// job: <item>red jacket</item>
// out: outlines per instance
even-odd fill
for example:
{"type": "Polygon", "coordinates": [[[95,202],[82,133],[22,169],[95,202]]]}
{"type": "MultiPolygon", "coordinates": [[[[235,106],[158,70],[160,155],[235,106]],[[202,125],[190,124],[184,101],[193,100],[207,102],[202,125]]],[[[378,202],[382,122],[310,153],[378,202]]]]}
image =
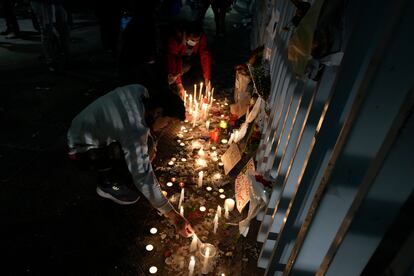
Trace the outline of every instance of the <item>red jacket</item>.
{"type": "MultiPolygon", "coordinates": [[[[168,39],[167,55],[167,59],[166,63],[167,67],[167,73],[173,75],[182,74],[183,57],[187,55],[187,45],[184,40],[179,40],[173,36],[168,39]]],[[[207,47],[207,36],[203,33],[200,38],[200,41],[193,48],[192,55],[200,55],[200,63],[202,68],[203,74],[204,79],[210,80],[211,72],[211,55],[207,47]]],[[[181,83],[181,75],[177,79],[176,83],[179,84],[181,83]]]]}

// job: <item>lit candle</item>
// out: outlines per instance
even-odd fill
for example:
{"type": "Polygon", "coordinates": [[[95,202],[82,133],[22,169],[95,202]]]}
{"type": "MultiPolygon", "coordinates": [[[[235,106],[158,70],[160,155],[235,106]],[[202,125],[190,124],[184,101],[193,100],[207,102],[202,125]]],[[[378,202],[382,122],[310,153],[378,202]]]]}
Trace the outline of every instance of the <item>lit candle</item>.
{"type": "Polygon", "coordinates": [[[181,142],[180,145],[180,146],[184,147],[182,146],[185,146],[185,143],[181,142]]]}
{"type": "Polygon", "coordinates": [[[223,139],[222,138],[221,143],[225,144],[229,141],[227,139],[223,139]]]}
{"type": "Polygon", "coordinates": [[[214,218],[214,226],[213,233],[216,234],[218,227],[218,214],[216,211],[216,214],[214,218]]]}
{"type": "Polygon", "coordinates": [[[181,191],[179,202],[178,208],[179,207],[180,208],[182,203],[184,199],[184,188],[182,188],[181,191]]]}
{"type": "Polygon", "coordinates": [[[195,262],[195,260],[194,255],[193,257],[192,255],[190,260],[188,270],[189,268],[189,276],[192,276],[194,272],[195,262]]]}
{"type": "Polygon", "coordinates": [[[181,160],[182,162],[186,162],[188,160],[186,158],[182,158],[181,160]]]}
{"type": "Polygon", "coordinates": [[[221,120],[219,124],[220,128],[226,129],[227,127],[227,122],[225,120],[221,120]]]}
{"type": "Polygon", "coordinates": [[[172,182],[168,182],[165,184],[169,187],[172,187],[173,185],[173,183],[172,182]]]}
{"type": "Polygon", "coordinates": [[[218,179],[216,180],[221,179],[221,174],[220,173],[216,173],[215,175],[214,173],[214,179],[218,179]]]}
{"type": "Polygon", "coordinates": [[[191,114],[192,108],[192,95],[189,95],[189,111],[191,114]]]}
{"type": "Polygon", "coordinates": [[[206,122],[206,130],[208,131],[210,126],[210,122],[208,119],[206,122]]]}
{"type": "Polygon", "coordinates": [[[217,157],[213,157],[212,160],[216,162],[218,161],[218,158],[217,157]]]}
{"type": "Polygon", "coordinates": [[[200,84],[200,88],[199,101],[202,97],[202,92],[203,86],[203,82],[201,82],[200,84]]]}
{"type": "Polygon", "coordinates": [[[190,245],[190,252],[193,252],[197,250],[198,240],[198,238],[196,234],[194,232],[193,236],[192,241],[190,245]]]}
{"type": "Polygon", "coordinates": [[[200,206],[199,210],[202,212],[205,212],[206,211],[206,207],[204,206],[200,206]]]}
{"type": "Polygon", "coordinates": [[[168,165],[173,166],[174,164],[174,162],[173,161],[170,161],[169,160],[168,165]]]}
{"type": "Polygon", "coordinates": [[[150,233],[152,234],[156,234],[158,230],[156,230],[158,229],[154,227],[150,229],[150,233]]]}
{"type": "Polygon", "coordinates": [[[151,266],[149,269],[150,274],[154,274],[157,273],[158,270],[156,266],[151,266]]]}
{"type": "Polygon", "coordinates": [[[228,209],[230,212],[233,211],[235,205],[235,201],[231,198],[227,198],[224,203],[224,205],[228,207],[228,209]]]}
{"type": "Polygon", "coordinates": [[[203,149],[204,148],[200,148],[199,152],[198,150],[198,154],[200,157],[204,157],[205,155],[205,153],[203,149]]]}
{"type": "Polygon", "coordinates": [[[205,167],[207,166],[207,164],[206,160],[205,160],[201,158],[198,158],[200,159],[196,159],[198,160],[196,161],[198,166],[205,167]]]}
{"type": "Polygon", "coordinates": [[[203,180],[204,172],[202,171],[199,172],[198,184],[198,188],[201,188],[203,183],[203,180]]]}
{"type": "Polygon", "coordinates": [[[219,191],[219,193],[224,193],[224,189],[220,188],[219,191]]]}
{"type": "Polygon", "coordinates": [[[224,207],[225,213],[224,211],[224,216],[227,220],[229,217],[229,210],[227,205],[225,205],[224,207]]]}
{"type": "Polygon", "coordinates": [[[172,160],[171,161],[175,162],[176,160],[176,158],[174,157],[170,159],[172,160]]]}
{"type": "Polygon", "coordinates": [[[223,194],[219,194],[221,195],[219,196],[221,199],[225,199],[227,197],[223,194]]]}
{"type": "Polygon", "coordinates": [[[196,97],[197,84],[194,84],[194,97],[193,97],[195,101],[196,97]]]}
{"type": "Polygon", "coordinates": [[[186,106],[186,101],[187,93],[185,89],[184,94],[183,100],[184,102],[184,106],[186,106]]]}
{"type": "Polygon", "coordinates": [[[213,150],[216,150],[216,147],[214,146],[210,148],[213,150]]]}
{"type": "Polygon", "coordinates": [[[212,187],[208,186],[207,188],[206,186],[206,190],[210,192],[211,190],[212,192],[212,187]]]}
{"type": "Polygon", "coordinates": [[[220,162],[217,164],[220,166],[224,166],[224,163],[220,162]]]}
{"type": "Polygon", "coordinates": [[[154,245],[149,244],[146,246],[146,250],[148,251],[152,251],[154,247],[152,246],[154,245]]]}
{"type": "Polygon", "coordinates": [[[176,180],[176,177],[172,177],[171,180],[172,182],[176,182],[177,178],[176,180]]]}
{"type": "MultiPolygon", "coordinates": [[[[198,115],[198,109],[196,109],[193,113],[193,127],[195,127],[198,115]]],[[[196,105],[197,107],[197,104],[196,105]]]]}
{"type": "Polygon", "coordinates": [[[216,214],[217,212],[219,219],[221,216],[221,214],[222,210],[220,205],[218,205],[217,208],[216,214]]]}
{"type": "Polygon", "coordinates": [[[184,210],[183,206],[180,206],[180,215],[184,217],[184,210]]]}

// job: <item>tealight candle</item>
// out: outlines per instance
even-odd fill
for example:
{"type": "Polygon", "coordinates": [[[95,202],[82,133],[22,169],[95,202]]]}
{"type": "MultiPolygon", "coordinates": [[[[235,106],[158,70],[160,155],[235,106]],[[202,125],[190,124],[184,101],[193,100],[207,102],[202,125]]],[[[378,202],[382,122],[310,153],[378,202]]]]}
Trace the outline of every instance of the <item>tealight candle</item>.
{"type": "Polygon", "coordinates": [[[206,211],[206,207],[204,206],[200,206],[199,210],[202,212],[205,212],[206,211]]]}
{"type": "Polygon", "coordinates": [[[216,162],[219,160],[217,157],[213,157],[212,159],[215,163],[216,162]]]}
{"type": "Polygon", "coordinates": [[[223,114],[219,117],[224,118],[226,116],[223,114]]]}
{"type": "Polygon", "coordinates": [[[173,161],[169,161],[168,164],[169,165],[171,166],[175,164],[174,163],[173,161]]]}
{"type": "Polygon", "coordinates": [[[215,173],[214,176],[215,179],[221,179],[221,174],[219,173],[215,173]]]}
{"type": "Polygon", "coordinates": [[[214,146],[210,148],[213,150],[216,150],[216,147],[214,146]]]}
{"type": "Polygon", "coordinates": [[[220,198],[223,199],[227,198],[226,197],[224,194],[220,194],[220,198]]]}
{"type": "Polygon", "coordinates": [[[172,182],[168,182],[165,184],[169,187],[172,187],[173,185],[173,183],[172,182]]]}
{"type": "Polygon", "coordinates": [[[183,130],[184,133],[188,133],[188,130],[186,129],[183,130]]]}
{"type": "Polygon", "coordinates": [[[224,189],[220,188],[219,191],[219,193],[224,193],[224,189]]]}
{"type": "Polygon", "coordinates": [[[181,142],[180,145],[181,146],[185,146],[185,143],[181,142]]]}
{"type": "Polygon", "coordinates": [[[212,187],[208,186],[207,188],[206,186],[206,190],[210,192],[211,190],[212,192],[212,187]]]}
{"type": "Polygon", "coordinates": [[[227,139],[223,139],[222,138],[221,143],[226,144],[227,144],[228,140],[227,139]]]}
{"type": "Polygon", "coordinates": [[[207,164],[206,160],[205,160],[201,158],[198,158],[196,162],[198,166],[206,167],[207,165],[207,164]]]}
{"type": "Polygon", "coordinates": [[[180,132],[177,136],[177,137],[182,138],[185,136],[181,133],[180,132]]]}
{"type": "Polygon", "coordinates": [[[183,162],[186,162],[188,160],[185,158],[181,158],[182,163],[183,162]]]}
{"type": "Polygon", "coordinates": [[[146,246],[146,250],[148,251],[152,251],[154,247],[152,246],[154,245],[149,244],[146,246]]]}
{"type": "Polygon", "coordinates": [[[158,270],[156,266],[151,266],[149,269],[150,274],[154,274],[157,273],[158,270]]]}
{"type": "Polygon", "coordinates": [[[185,126],[181,126],[181,130],[183,130],[187,128],[185,126]]]}
{"type": "Polygon", "coordinates": [[[158,230],[156,230],[158,229],[154,227],[150,229],[150,233],[152,234],[156,234],[158,230]]]}
{"type": "Polygon", "coordinates": [[[220,166],[224,166],[224,163],[220,162],[217,164],[220,166]]]}
{"type": "MultiPolygon", "coordinates": [[[[187,119],[183,122],[188,123],[188,120],[187,119]]],[[[191,96],[191,95],[190,94],[190,96],[191,96]]]]}

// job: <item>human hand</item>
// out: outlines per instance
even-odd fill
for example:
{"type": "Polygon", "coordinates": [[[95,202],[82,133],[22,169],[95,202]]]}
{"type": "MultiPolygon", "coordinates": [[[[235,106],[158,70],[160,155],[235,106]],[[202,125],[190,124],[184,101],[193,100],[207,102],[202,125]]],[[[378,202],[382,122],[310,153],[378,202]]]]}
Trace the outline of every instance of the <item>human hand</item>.
{"type": "Polygon", "coordinates": [[[186,238],[191,236],[195,233],[194,232],[190,223],[182,216],[177,212],[177,211],[173,210],[166,214],[166,216],[170,222],[175,228],[177,233],[186,238]]]}
{"type": "Polygon", "coordinates": [[[179,96],[183,99],[184,98],[185,90],[182,84],[181,83],[177,85],[178,92],[179,96]]]}

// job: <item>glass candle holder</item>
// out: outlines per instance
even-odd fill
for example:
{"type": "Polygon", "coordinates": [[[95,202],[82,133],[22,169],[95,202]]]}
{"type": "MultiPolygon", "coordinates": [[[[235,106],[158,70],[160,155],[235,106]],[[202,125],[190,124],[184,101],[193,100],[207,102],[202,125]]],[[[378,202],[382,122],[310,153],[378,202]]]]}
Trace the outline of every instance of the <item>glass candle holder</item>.
{"type": "Polygon", "coordinates": [[[213,245],[209,243],[203,243],[200,247],[199,245],[199,249],[197,252],[197,256],[199,260],[200,266],[201,264],[201,273],[203,274],[207,274],[213,271],[216,264],[218,253],[217,248],[213,245]]]}

